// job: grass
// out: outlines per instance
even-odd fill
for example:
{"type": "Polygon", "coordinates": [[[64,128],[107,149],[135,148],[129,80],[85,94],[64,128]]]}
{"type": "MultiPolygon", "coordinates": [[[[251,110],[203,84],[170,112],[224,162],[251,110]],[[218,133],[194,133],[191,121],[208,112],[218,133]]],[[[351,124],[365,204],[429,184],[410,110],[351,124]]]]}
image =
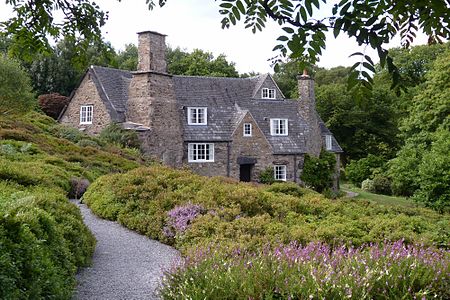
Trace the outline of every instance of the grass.
{"type": "Polygon", "coordinates": [[[341,190],[345,192],[355,192],[359,194],[351,199],[358,200],[364,200],[374,202],[378,204],[389,206],[393,206],[414,207],[422,207],[419,204],[409,199],[404,197],[400,197],[384,195],[371,193],[363,190],[349,183],[341,183],[341,190]]]}

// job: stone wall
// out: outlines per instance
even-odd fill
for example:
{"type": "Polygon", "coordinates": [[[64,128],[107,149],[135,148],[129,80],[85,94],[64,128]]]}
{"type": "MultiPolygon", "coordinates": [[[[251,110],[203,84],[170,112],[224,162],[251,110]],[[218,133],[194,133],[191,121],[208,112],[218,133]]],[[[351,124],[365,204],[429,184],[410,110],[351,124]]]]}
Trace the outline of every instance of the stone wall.
{"type": "Polygon", "coordinates": [[[95,84],[91,77],[91,69],[86,74],[77,90],[75,92],[66,110],[60,120],[60,123],[77,128],[89,134],[95,135],[100,133],[102,129],[109,125],[111,123],[111,119],[106,107],[100,97],[95,84]],[[93,105],[93,120],[92,124],[80,124],[80,107],[83,105],[93,105]]]}
{"type": "Polygon", "coordinates": [[[144,72],[151,71],[163,73],[167,73],[167,65],[165,57],[166,53],[165,35],[160,34],[156,32],[148,31],[138,33],[138,71],[144,72]]]}
{"type": "Polygon", "coordinates": [[[240,179],[240,166],[237,161],[239,157],[257,158],[257,163],[253,166],[251,180],[254,181],[258,181],[260,173],[267,167],[267,161],[264,159],[272,156],[272,149],[265,137],[263,133],[260,129],[257,124],[248,112],[237,127],[232,136],[231,151],[230,162],[231,166],[230,171],[230,176],[237,179],[240,179]],[[243,129],[244,123],[248,123],[252,124],[252,136],[250,137],[243,136],[243,129]]]}
{"type": "Polygon", "coordinates": [[[200,163],[194,162],[188,163],[188,142],[184,142],[184,148],[183,163],[188,166],[191,170],[200,175],[207,176],[227,176],[228,172],[228,142],[214,142],[214,162],[208,162],[200,163]]]}
{"type": "Polygon", "coordinates": [[[151,129],[141,134],[143,151],[166,164],[175,167],[180,167],[182,163],[183,151],[183,140],[179,108],[176,101],[172,77],[168,75],[150,72],[134,74],[130,85],[128,106],[127,111],[127,121],[142,124],[151,129]]]}
{"type": "Polygon", "coordinates": [[[309,128],[305,134],[306,149],[308,153],[312,155],[317,157],[319,155],[323,145],[320,127],[319,124],[319,119],[316,108],[314,89],[314,80],[310,76],[305,74],[305,75],[298,76],[299,103],[298,105],[299,113],[303,119],[307,122],[309,128]]]}

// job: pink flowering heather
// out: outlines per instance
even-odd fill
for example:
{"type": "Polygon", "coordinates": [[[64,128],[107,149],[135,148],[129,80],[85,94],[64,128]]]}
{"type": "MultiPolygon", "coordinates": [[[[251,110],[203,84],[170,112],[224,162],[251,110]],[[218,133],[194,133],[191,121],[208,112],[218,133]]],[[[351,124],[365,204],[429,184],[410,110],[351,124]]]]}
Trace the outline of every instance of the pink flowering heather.
{"type": "Polygon", "coordinates": [[[165,299],[181,299],[180,295],[192,299],[450,299],[450,251],[414,245],[407,245],[400,241],[392,243],[374,244],[356,248],[341,246],[334,249],[322,243],[311,243],[305,246],[293,243],[276,247],[266,247],[258,253],[250,253],[236,249],[225,256],[211,249],[202,250],[190,257],[177,269],[166,275],[161,290],[161,296],[165,299]]]}
{"type": "Polygon", "coordinates": [[[167,224],[168,225],[163,228],[163,232],[166,237],[172,238],[178,235],[183,234],[191,223],[198,215],[204,212],[203,206],[193,204],[189,203],[182,206],[177,206],[171,210],[167,212],[168,219],[167,224]]]}

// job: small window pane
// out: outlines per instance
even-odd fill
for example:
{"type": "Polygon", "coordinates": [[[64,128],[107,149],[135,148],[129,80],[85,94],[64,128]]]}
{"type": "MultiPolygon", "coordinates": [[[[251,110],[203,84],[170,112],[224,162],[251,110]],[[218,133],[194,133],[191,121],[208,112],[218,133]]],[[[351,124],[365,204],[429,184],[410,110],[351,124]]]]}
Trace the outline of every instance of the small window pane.
{"type": "Polygon", "coordinates": [[[274,168],[274,178],[275,180],[286,181],[286,165],[275,165],[274,168]]]}
{"type": "Polygon", "coordinates": [[[84,105],[80,107],[80,124],[92,124],[93,118],[93,106],[91,105],[84,105]]]}
{"type": "Polygon", "coordinates": [[[201,108],[189,107],[188,110],[188,125],[207,125],[207,108],[201,108]]]}
{"type": "Polygon", "coordinates": [[[244,127],[243,131],[244,129],[243,135],[246,136],[252,136],[252,124],[250,123],[244,123],[244,127]]]}
{"type": "Polygon", "coordinates": [[[332,150],[332,136],[330,135],[326,135],[326,150],[332,150]]]}

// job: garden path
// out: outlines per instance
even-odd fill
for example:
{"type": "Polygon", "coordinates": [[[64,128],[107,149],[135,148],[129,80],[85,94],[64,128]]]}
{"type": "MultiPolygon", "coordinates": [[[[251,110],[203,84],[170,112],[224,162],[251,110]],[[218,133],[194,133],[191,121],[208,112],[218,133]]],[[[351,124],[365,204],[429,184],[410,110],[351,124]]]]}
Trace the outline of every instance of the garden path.
{"type": "Polygon", "coordinates": [[[72,200],[80,209],[85,223],[97,238],[97,245],[94,253],[92,266],[81,269],[77,275],[78,285],[73,299],[105,299],[109,300],[120,299],[158,299],[155,292],[164,269],[170,268],[180,257],[178,251],[169,246],[165,245],[129,230],[117,223],[101,219],[94,215],[87,206],[76,201],[72,200]]]}

